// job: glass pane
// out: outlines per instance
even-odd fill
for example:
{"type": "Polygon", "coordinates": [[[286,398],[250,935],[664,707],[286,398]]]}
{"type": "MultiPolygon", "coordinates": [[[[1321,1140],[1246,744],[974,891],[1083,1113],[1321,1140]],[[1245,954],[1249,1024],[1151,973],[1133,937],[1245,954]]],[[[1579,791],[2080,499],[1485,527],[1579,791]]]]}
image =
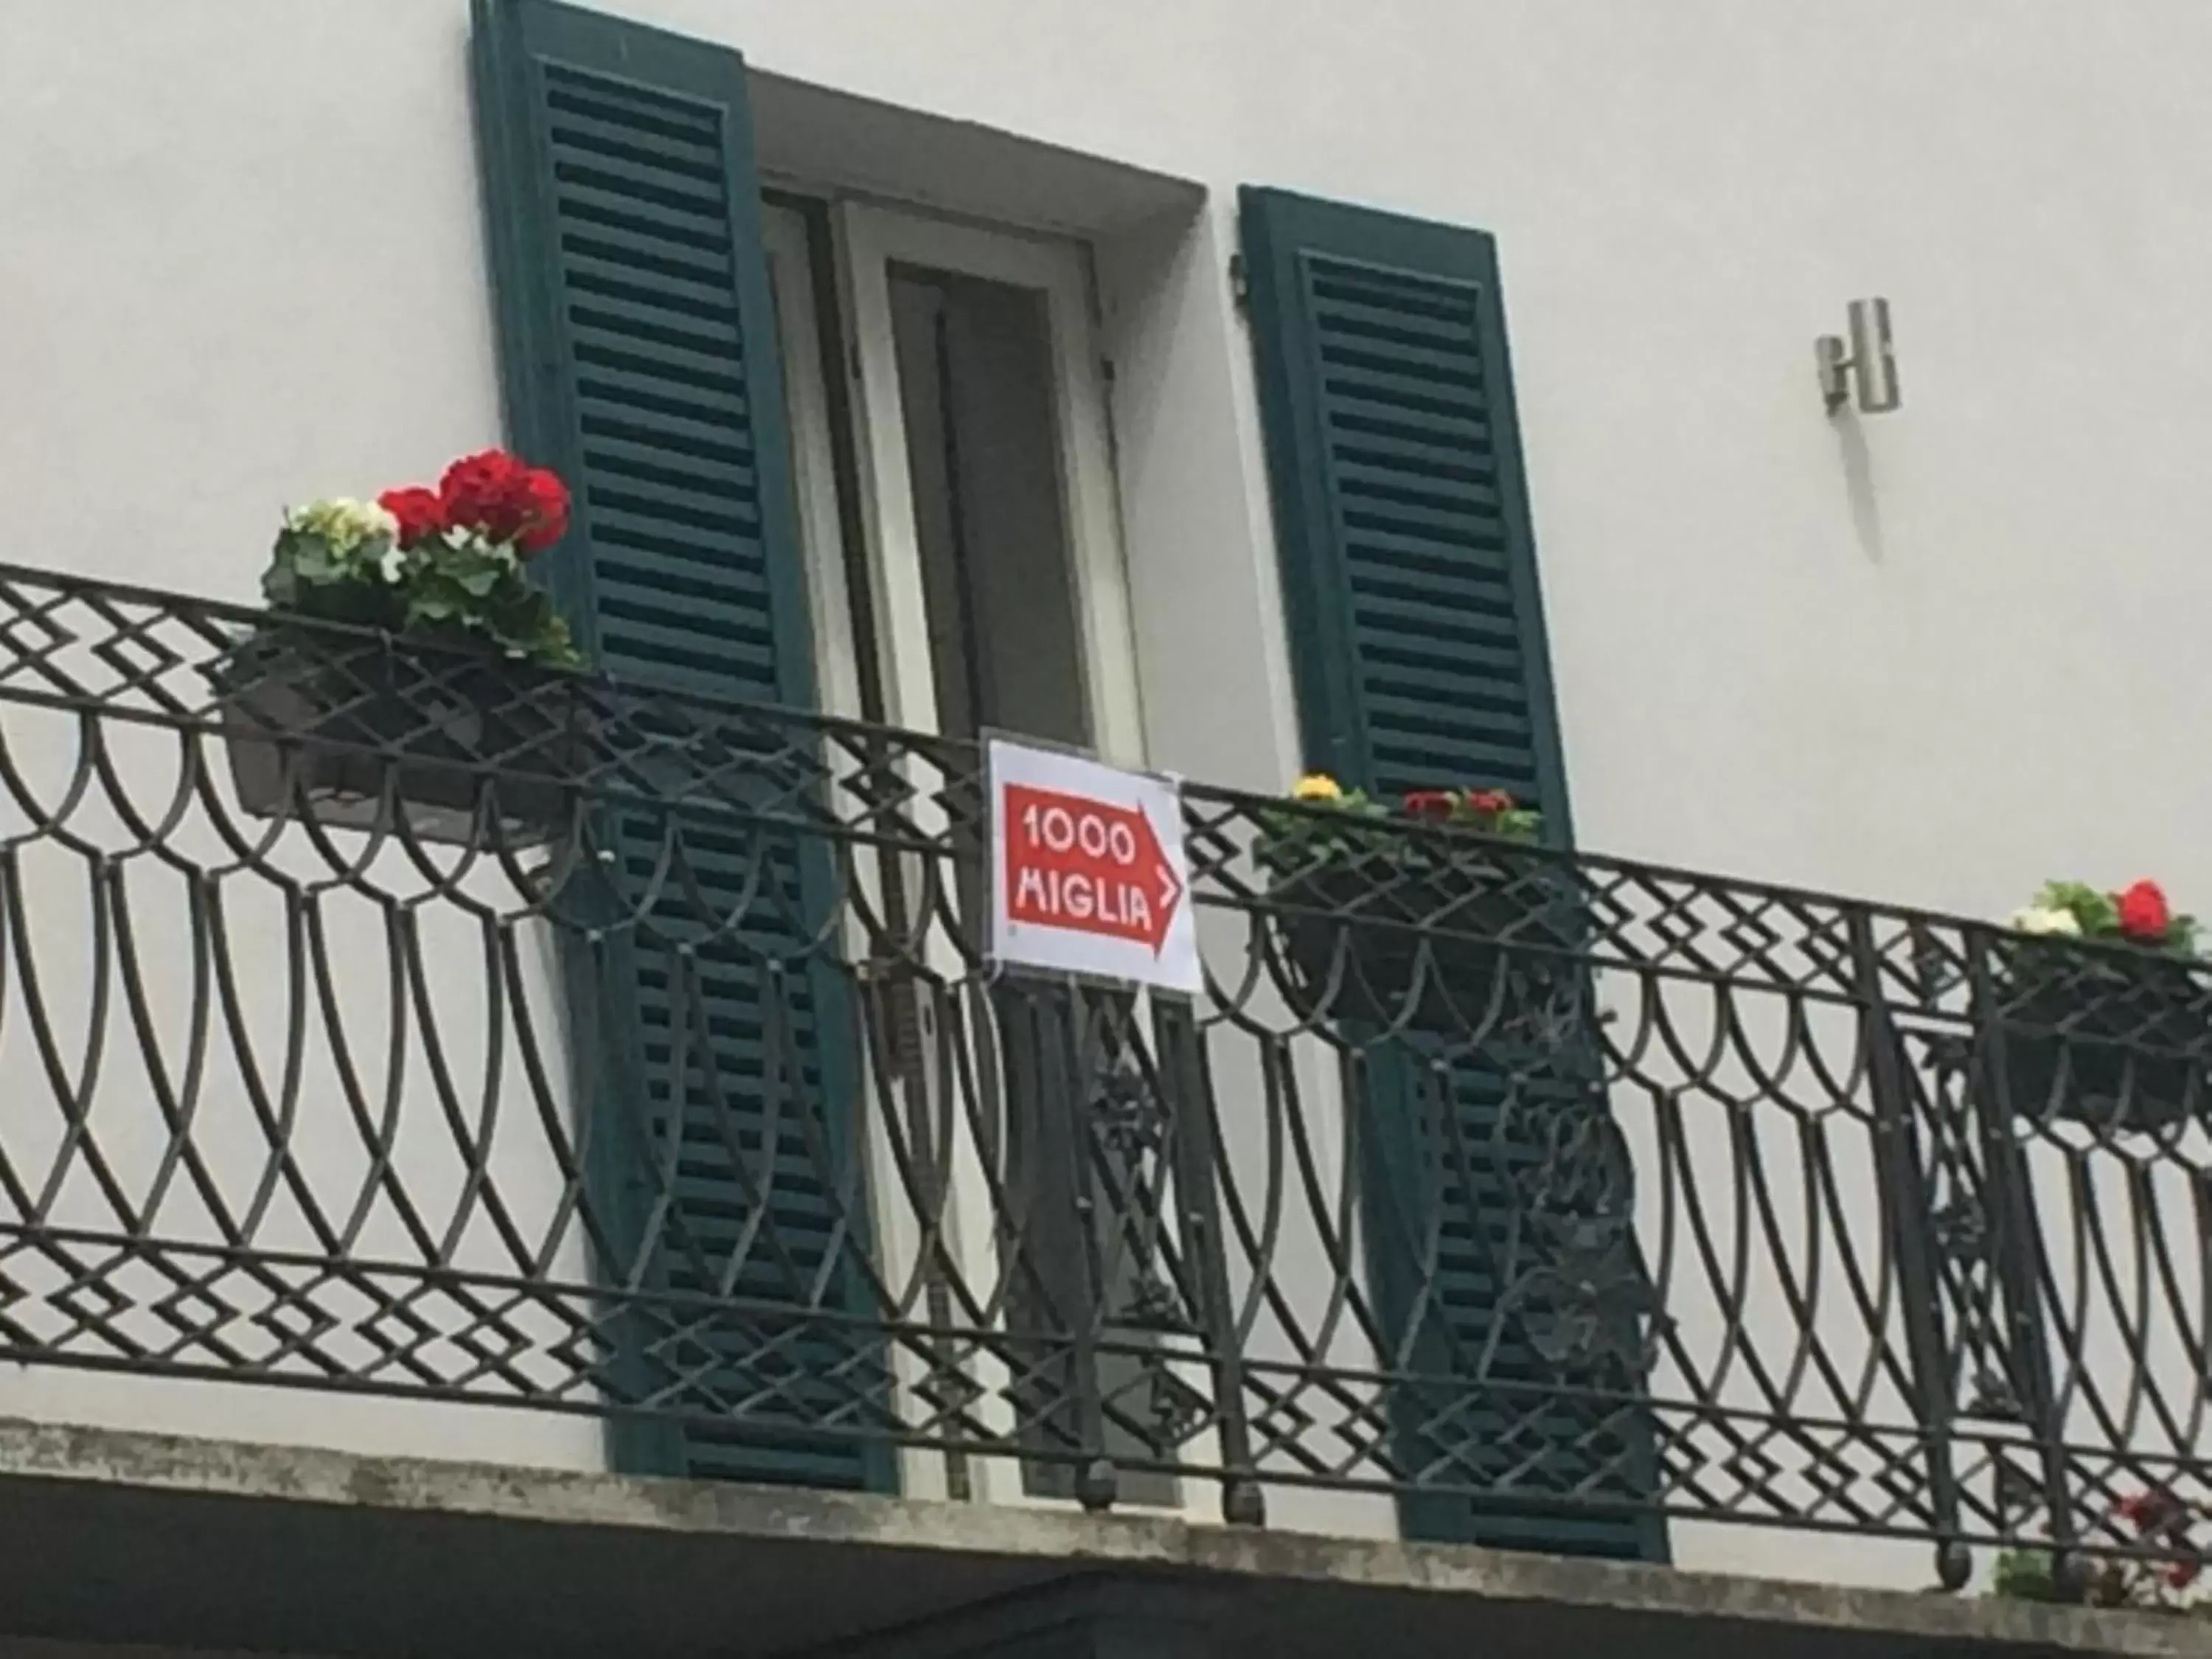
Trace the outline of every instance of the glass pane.
{"type": "Polygon", "coordinates": [[[947,735],[970,736],[990,726],[1073,745],[1091,742],[1062,500],[1048,315],[1039,292],[958,274],[896,265],[890,274],[891,311],[940,726],[947,735]]]}

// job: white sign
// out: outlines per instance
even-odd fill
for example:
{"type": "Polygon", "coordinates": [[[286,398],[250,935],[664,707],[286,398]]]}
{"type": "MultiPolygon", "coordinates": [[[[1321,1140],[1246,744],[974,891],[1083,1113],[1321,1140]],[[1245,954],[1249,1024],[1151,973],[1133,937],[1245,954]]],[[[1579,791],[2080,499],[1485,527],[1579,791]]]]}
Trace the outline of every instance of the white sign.
{"type": "Polygon", "coordinates": [[[1178,786],[1171,779],[1119,769],[1072,754],[994,738],[987,745],[987,781],[992,815],[992,960],[998,967],[1077,974],[1196,994],[1202,987],[1178,786]]]}

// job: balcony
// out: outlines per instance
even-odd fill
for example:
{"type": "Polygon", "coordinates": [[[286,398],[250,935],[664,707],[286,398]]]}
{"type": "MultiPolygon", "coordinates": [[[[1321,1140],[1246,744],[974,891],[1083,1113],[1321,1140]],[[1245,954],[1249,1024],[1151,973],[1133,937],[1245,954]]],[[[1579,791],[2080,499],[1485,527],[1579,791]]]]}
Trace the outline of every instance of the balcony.
{"type": "Polygon", "coordinates": [[[321,675],[380,716],[252,749],[252,611],[10,567],[0,568],[0,1411],[170,1428],[179,1391],[255,1386],[416,1403],[318,1407],[332,1439],[365,1448],[412,1412],[470,1456],[512,1431],[518,1461],[998,1504],[1171,1514],[1276,1531],[1419,1538],[1907,1587],[1978,1588],[1998,1552],[2033,1551],[2067,1583],[2130,1560],[2191,1562],[2191,1541],[2129,1522],[2135,1494],[2206,1503],[2212,1215],[2208,981],[2185,972],[2145,993],[2087,951],[2055,1012],[2048,973],[2027,992],[2014,940],[1984,922],[1421,830],[1423,879],[1287,882],[1261,854],[1283,805],[1194,785],[1184,795],[1208,991],[1194,1000],[992,978],[978,958],[979,756],[963,744],[573,676],[533,681],[515,708],[463,732],[444,694],[475,671],[339,628],[291,630],[321,675]],[[1515,921],[1452,899],[1454,871],[1522,897],[1515,921]],[[263,813],[242,811],[238,783],[259,764],[263,813]],[[343,774],[351,796],[310,803],[308,783],[343,774]]]}

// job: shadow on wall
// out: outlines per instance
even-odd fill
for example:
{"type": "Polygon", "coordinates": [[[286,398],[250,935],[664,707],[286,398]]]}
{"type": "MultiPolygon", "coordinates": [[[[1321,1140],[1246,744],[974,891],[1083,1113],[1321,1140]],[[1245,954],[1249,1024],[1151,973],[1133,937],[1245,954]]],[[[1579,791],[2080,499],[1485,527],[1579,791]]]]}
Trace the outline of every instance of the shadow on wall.
{"type": "Polygon", "coordinates": [[[1872,459],[1862,422],[1847,415],[1833,422],[1841,459],[1844,485],[1854,531],[1862,551],[1870,562],[1878,565],[1887,562],[1887,550],[1873,472],[1872,459]]]}

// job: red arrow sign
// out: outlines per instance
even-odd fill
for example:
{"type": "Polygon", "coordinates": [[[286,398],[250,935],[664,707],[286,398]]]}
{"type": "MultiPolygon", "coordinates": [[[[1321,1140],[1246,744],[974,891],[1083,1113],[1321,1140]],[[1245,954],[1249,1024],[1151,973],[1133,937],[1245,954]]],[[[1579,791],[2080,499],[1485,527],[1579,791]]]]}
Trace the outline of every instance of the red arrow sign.
{"type": "Polygon", "coordinates": [[[1010,782],[1004,787],[1002,841],[1007,915],[1016,922],[1140,942],[1159,955],[1183,890],[1146,813],[1137,807],[1010,782]]]}

